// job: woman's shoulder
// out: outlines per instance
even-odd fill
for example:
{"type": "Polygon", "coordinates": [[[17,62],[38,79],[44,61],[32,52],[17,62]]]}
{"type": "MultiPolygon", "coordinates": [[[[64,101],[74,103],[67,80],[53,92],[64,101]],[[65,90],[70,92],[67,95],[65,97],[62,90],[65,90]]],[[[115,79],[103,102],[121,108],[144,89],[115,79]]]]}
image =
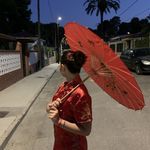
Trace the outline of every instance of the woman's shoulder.
{"type": "Polygon", "coordinates": [[[91,97],[87,89],[84,85],[79,86],[71,95],[73,96],[70,97],[70,101],[73,107],[77,105],[84,104],[82,103],[86,104],[86,103],[91,105],[92,98],[91,97]]]}
{"type": "Polygon", "coordinates": [[[89,97],[90,96],[88,90],[84,84],[82,84],[75,90],[74,94],[79,97],[81,98],[82,97],[89,97]]]}

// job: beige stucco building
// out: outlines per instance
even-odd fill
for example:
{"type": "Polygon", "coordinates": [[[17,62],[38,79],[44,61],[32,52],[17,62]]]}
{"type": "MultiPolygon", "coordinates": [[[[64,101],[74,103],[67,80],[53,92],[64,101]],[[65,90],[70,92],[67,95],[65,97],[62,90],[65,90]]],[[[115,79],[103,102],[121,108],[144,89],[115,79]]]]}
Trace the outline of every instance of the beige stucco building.
{"type": "Polygon", "coordinates": [[[143,47],[150,47],[150,33],[144,34],[139,33],[137,34],[129,34],[115,37],[110,39],[110,42],[109,40],[108,44],[116,53],[118,52],[121,52],[127,49],[131,49],[143,47]]]}

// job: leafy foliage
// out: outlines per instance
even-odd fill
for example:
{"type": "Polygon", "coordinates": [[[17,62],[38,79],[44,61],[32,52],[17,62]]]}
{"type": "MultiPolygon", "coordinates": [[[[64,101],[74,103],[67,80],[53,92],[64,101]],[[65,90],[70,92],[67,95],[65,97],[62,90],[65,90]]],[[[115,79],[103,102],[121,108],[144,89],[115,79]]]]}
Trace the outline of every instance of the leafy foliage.
{"type": "Polygon", "coordinates": [[[84,6],[86,6],[85,10],[87,13],[88,14],[92,15],[94,11],[95,12],[96,10],[96,16],[100,16],[101,24],[101,36],[103,36],[103,19],[104,13],[110,13],[110,10],[113,9],[114,9],[116,13],[117,11],[120,7],[120,3],[119,5],[120,1],[118,0],[86,0],[84,4],[84,6]]]}
{"type": "Polygon", "coordinates": [[[27,30],[29,27],[31,22],[30,19],[31,14],[31,10],[28,9],[28,5],[30,4],[31,0],[0,0],[0,32],[3,33],[12,34],[18,32],[22,32],[20,31],[27,30]]]}

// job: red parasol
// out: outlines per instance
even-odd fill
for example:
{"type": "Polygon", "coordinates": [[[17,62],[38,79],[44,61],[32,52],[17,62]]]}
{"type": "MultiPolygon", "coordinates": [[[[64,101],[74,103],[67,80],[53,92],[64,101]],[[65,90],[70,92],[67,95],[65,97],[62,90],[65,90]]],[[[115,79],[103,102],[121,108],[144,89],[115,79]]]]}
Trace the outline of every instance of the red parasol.
{"type": "Polygon", "coordinates": [[[96,83],[107,93],[113,98],[121,104],[131,109],[138,110],[142,109],[144,106],[144,100],[143,95],[134,77],[133,76],[124,64],[120,59],[103,40],[88,29],[87,28],[76,23],[70,22],[65,25],[65,35],[67,39],[67,42],[72,50],[74,51],[79,50],[85,53],[87,57],[87,60],[83,68],[96,83]]]}

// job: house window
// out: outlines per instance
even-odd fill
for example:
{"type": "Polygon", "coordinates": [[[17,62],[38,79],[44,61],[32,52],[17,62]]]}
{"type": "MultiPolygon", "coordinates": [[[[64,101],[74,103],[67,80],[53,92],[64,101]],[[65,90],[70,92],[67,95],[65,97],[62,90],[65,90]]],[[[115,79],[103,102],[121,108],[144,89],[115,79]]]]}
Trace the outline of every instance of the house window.
{"type": "Polygon", "coordinates": [[[115,50],[115,44],[111,44],[110,47],[114,52],[115,50]]]}
{"type": "Polygon", "coordinates": [[[118,45],[117,43],[117,52],[122,52],[123,50],[123,43],[119,43],[118,45]]]}

